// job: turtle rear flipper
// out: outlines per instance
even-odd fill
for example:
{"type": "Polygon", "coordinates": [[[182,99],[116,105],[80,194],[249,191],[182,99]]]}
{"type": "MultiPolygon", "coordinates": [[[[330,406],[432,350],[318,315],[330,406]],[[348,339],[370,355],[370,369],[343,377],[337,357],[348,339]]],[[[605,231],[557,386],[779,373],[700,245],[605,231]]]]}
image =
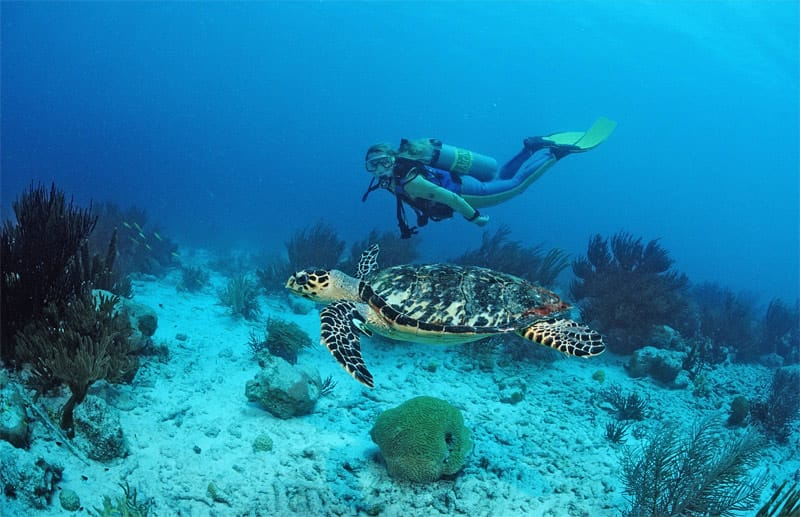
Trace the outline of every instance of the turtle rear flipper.
{"type": "Polygon", "coordinates": [[[357,303],[350,301],[337,301],[320,310],[321,329],[320,333],[322,342],[345,370],[358,381],[370,388],[374,387],[373,377],[366,367],[361,355],[360,346],[360,334],[371,335],[370,331],[366,327],[364,318],[357,308],[357,303]]]}
{"type": "Polygon", "coordinates": [[[572,320],[560,319],[562,320],[539,321],[521,330],[520,334],[526,339],[558,350],[568,355],[583,357],[589,357],[601,354],[605,349],[601,334],[572,320]]]}

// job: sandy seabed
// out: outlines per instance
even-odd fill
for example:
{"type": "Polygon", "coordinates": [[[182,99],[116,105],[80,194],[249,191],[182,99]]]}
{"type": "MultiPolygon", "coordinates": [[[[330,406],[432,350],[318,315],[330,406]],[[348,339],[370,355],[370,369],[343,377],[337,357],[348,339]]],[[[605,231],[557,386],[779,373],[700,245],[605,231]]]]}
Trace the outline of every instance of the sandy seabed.
{"type": "MultiPolygon", "coordinates": [[[[651,379],[631,379],[623,369],[626,358],[607,353],[596,358],[506,362],[487,370],[461,346],[440,347],[367,339],[362,342],[363,355],[377,382],[374,390],[363,387],[340,368],[322,345],[301,351],[298,363],[318,369],[322,378],[331,376],[337,383],[332,393],[320,399],[311,415],[281,420],[245,398],[245,384],[260,370],[247,345],[251,330],[262,333],[264,319],[269,316],[296,322],[317,342],[319,337],[318,311],[295,315],[281,297],[260,297],[262,316],[257,323],[234,318],[216,295],[226,280],[217,274],[201,293],[178,293],[178,272],[161,279],[145,278],[134,281],[134,300],[154,308],[160,321],[153,341],[168,346],[169,360],[146,357],[132,385],[94,384],[89,394],[102,398],[119,414],[129,453],[107,464],[79,458],[69,451],[47,427],[33,418],[29,454],[65,468],[51,504],[44,510],[29,508],[22,498],[0,497],[2,515],[68,515],[59,503],[58,490],[71,489],[79,495],[83,509],[102,508],[103,496],[121,497],[124,483],[137,490],[139,501],[151,499],[153,515],[358,515],[583,516],[620,515],[628,504],[623,490],[620,461],[625,447],[636,447],[641,442],[630,432],[623,445],[610,443],[605,436],[605,424],[613,418],[596,394],[611,383],[650,396],[651,416],[640,424],[642,432],[675,420],[687,426],[710,413],[726,417],[731,398],[767,384],[772,372],[759,366],[728,365],[713,371],[714,392],[707,398],[696,398],[690,390],[671,390],[657,386],[651,379]],[[475,446],[463,470],[454,478],[423,485],[390,479],[369,432],[378,414],[420,394],[443,398],[461,410],[475,446]],[[525,384],[525,396],[519,403],[501,403],[501,383],[525,384]],[[274,440],[273,451],[254,452],[253,441],[264,433],[274,440]],[[602,385],[592,375],[601,368],[606,374],[602,385]]],[[[767,447],[759,468],[769,478],[761,500],[766,500],[779,482],[799,476],[797,421],[788,444],[767,447]]],[[[67,394],[38,402],[56,411],[67,394]]],[[[518,346],[532,346],[520,338],[518,346]]]]}

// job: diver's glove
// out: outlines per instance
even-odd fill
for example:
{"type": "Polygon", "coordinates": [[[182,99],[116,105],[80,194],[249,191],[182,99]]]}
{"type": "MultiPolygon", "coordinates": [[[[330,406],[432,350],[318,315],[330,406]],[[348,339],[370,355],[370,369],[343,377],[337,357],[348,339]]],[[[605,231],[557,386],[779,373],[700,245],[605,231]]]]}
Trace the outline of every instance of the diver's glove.
{"type": "Polygon", "coordinates": [[[467,219],[467,221],[472,222],[479,226],[485,226],[490,220],[489,216],[481,215],[478,209],[475,209],[475,212],[473,216],[467,219]]]}
{"type": "Polygon", "coordinates": [[[484,226],[489,223],[490,217],[485,215],[481,215],[474,221],[473,222],[479,226],[484,226]]]}

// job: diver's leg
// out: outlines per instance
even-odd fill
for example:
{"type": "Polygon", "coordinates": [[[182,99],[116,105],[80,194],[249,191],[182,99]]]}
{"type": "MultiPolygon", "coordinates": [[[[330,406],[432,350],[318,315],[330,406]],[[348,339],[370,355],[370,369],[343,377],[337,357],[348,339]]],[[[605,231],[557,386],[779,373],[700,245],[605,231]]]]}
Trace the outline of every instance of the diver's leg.
{"type": "MultiPolygon", "coordinates": [[[[511,197],[523,191],[557,161],[550,149],[546,148],[536,152],[520,165],[516,165],[516,174],[509,178],[500,178],[487,182],[482,182],[468,176],[462,176],[462,194],[468,196],[495,196],[507,193],[511,197]]],[[[524,154],[520,153],[508,163],[511,164],[524,154]]]]}
{"type": "Polygon", "coordinates": [[[545,162],[553,158],[559,159],[550,147],[539,148],[535,150],[527,146],[501,168],[498,175],[498,179],[511,179],[521,174],[523,177],[517,181],[523,181],[529,172],[526,172],[532,167],[536,168],[540,164],[545,162]]]}
{"type": "Polygon", "coordinates": [[[526,146],[516,155],[512,158],[504,165],[499,169],[497,176],[498,179],[510,179],[517,173],[524,162],[528,160],[533,155],[533,150],[532,150],[526,146]]]}
{"type": "Polygon", "coordinates": [[[498,180],[493,180],[489,182],[481,181],[472,176],[466,175],[461,176],[461,194],[473,196],[481,196],[489,194],[487,190],[487,185],[492,185],[498,180]]]}

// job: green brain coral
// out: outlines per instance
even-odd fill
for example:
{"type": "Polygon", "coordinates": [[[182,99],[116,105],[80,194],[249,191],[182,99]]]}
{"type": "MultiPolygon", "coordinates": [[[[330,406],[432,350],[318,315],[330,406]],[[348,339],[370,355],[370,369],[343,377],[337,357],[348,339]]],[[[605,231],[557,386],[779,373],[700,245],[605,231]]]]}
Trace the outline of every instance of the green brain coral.
{"type": "Polygon", "coordinates": [[[378,417],[370,433],[372,440],[378,445],[385,460],[389,474],[394,477],[415,482],[432,482],[446,475],[453,475],[463,467],[466,457],[472,448],[470,432],[464,425],[461,412],[446,401],[431,397],[421,396],[409,400],[397,407],[383,412],[378,417]]]}

